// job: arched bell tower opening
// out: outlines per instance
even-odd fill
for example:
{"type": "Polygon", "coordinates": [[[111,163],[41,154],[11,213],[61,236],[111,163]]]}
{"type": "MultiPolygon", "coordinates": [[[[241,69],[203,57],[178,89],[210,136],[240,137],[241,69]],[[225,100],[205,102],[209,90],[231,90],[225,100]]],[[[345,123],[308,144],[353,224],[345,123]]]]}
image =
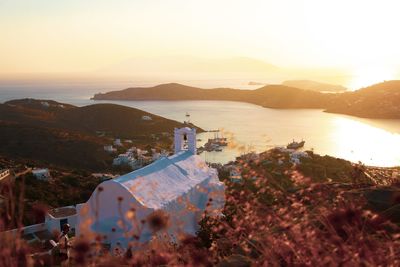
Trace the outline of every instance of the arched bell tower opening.
{"type": "Polygon", "coordinates": [[[174,152],[175,154],[181,151],[189,151],[196,155],[197,150],[196,147],[196,129],[187,127],[183,127],[185,128],[175,128],[174,133],[174,152]]]}

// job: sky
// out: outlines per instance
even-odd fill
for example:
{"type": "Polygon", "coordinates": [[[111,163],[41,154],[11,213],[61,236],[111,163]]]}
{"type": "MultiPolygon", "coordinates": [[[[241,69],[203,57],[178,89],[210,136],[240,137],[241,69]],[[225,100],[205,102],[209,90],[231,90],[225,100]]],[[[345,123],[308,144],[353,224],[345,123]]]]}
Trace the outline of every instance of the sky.
{"type": "Polygon", "coordinates": [[[400,22],[400,2],[394,0],[239,0],[59,0],[0,0],[0,75],[30,74],[41,73],[93,73],[113,70],[117,72],[122,70],[114,67],[127,62],[133,62],[125,68],[131,70],[134,63],[146,65],[145,73],[157,68],[157,73],[170,70],[175,58],[187,70],[199,71],[198,65],[225,60],[220,67],[242,64],[226,60],[234,58],[253,59],[260,73],[269,67],[260,67],[260,61],[294,72],[304,70],[324,70],[328,72],[354,76],[353,83],[364,83],[397,78],[400,68],[400,35],[395,31],[400,22]]]}

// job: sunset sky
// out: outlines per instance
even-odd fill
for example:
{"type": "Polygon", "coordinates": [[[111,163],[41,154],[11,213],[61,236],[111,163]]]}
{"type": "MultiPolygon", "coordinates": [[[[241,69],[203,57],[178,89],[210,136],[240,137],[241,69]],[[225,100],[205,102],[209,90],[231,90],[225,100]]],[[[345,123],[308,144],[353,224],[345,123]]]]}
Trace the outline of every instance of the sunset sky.
{"type": "Polygon", "coordinates": [[[157,71],[167,70],[174,58],[184,58],[187,62],[186,68],[190,69],[194,58],[209,61],[233,58],[249,58],[290,69],[332,69],[357,77],[352,81],[359,84],[397,78],[400,68],[400,37],[398,33],[400,2],[395,0],[338,0],[334,1],[314,0],[248,0],[244,1],[226,0],[112,0],[0,0],[0,75],[43,73],[89,73],[111,68],[127,60],[148,61],[150,69],[153,62],[157,71]]]}

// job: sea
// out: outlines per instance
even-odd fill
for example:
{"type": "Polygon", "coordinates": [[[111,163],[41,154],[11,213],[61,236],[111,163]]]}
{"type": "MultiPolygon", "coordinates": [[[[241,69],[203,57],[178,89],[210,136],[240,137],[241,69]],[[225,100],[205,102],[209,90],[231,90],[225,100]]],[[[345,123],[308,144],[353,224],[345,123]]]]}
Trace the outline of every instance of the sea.
{"type": "MultiPolygon", "coordinates": [[[[128,87],[156,85],[150,81],[132,81],[127,80],[115,82],[48,82],[12,81],[0,82],[0,103],[15,99],[27,98],[48,99],[79,106],[103,103],[113,103],[136,108],[171,119],[182,122],[187,119],[186,113],[190,114],[190,121],[205,130],[220,130],[219,136],[228,138],[230,145],[224,148],[222,152],[205,152],[200,155],[207,161],[224,164],[245,153],[253,152],[262,152],[275,146],[285,146],[293,140],[298,141],[305,140],[305,150],[312,150],[316,153],[341,158],[355,162],[361,162],[366,165],[383,167],[400,166],[400,120],[386,119],[365,119],[343,115],[326,113],[322,110],[312,109],[270,109],[246,103],[227,101],[96,101],[89,99],[96,93],[123,89],[128,87]]],[[[209,87],[209,88],[221,86],[254,89],[261,86],[250,86],[245,81],[185,81],[186,85],[209,87]]],[[[206,132],[198,135],[198,146],[202,145],[210,138],[216,137],[214,132],[206,132]]]]}

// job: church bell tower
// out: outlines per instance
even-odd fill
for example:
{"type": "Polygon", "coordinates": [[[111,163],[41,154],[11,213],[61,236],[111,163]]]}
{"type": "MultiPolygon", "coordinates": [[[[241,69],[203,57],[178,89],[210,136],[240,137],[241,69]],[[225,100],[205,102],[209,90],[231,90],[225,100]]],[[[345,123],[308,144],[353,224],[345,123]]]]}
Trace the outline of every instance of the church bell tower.
{"type": "Polygon", "coordinates": [[[193,154],[196,154],[197,151],[196,146],[196,129],[194,128],[185,127],[183,128],[175,128],[174,133],[174,152],[175,154],[181,151],[189,151],[193,154]]]}

